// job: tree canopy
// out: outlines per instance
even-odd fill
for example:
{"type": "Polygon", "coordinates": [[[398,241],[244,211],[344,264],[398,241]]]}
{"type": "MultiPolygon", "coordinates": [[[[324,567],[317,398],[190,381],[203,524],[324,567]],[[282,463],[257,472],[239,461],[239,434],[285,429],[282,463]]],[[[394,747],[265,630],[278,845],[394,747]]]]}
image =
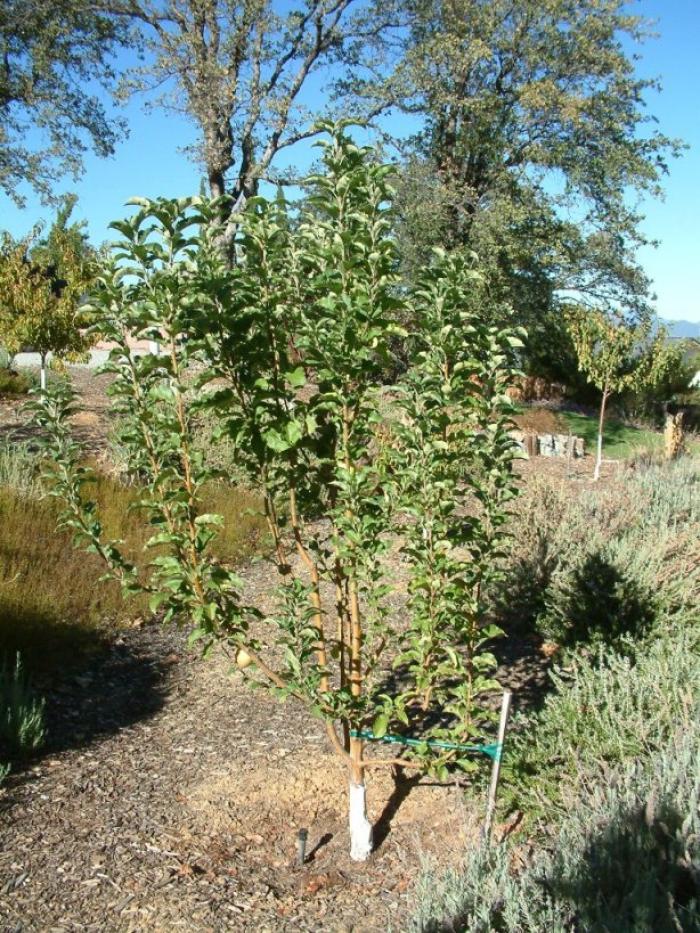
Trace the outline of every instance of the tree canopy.
{"type": "Polygon", "coordinates": [[[196,156],[203,163],[211,196],[230,195],[234,215],[257,190],[259,181],[269,174],[272,161],[280,151],[313,134],[315,120],[331,112],[329,86],[355,66],[373,45],[375,37],[395,24],[392,14],[373,0],[298,0],[282,3],[271,0],[146,0],[111,4],[130,18],[141,37],[146,53],[142,67],[126,77],[122,89],[125,94],[138,89],[156,91],[158,104],[189,116],[200,132],[196,156]],[[311,75],[326,67],[328,82],[320,104],[312,107],[304,91],[311,75]]]}
{"type": "Polygon", "coordinates": [[[0,189],[21,205],[24,199],[20,187],[27,182],[45,199],[50,198],[55,180],[65,174],[79,175],[84,154],[89,146],[102,156],[112,154],[120,129],[119,121],[112,120],[94,88],[98,82],[111,86],[114,75],[109,58],[118,44],[127,40],[126,24],[98,8],[100,4],[88,4],[80,0],[4,0],[0,7],[0,189]]]}
{"type": "MultiPolygon", "coordinates": [[[[622,305],[643,313],[650,283],[635,260],[635,249],[644,242],[633,200],[640,195],[658,195],[668,159],[679,151],[679,144],[656,129],[645,105],[645,94],[657,88],[656,82],[639,77],[630,47],[646,39],[646,24],[617,0],[411,0],[411,26],[404,57],[384,85],[406,111],[424,116],[424,124],[410,145],[401,196],[406,238],[413,241],[418,263],[431,245],[465,245],[475,250],[490,269],[494,296],[514,305],[525,322],[548,316],[562,291],[574,291],[580,301],[596,306],[622,305]]],[[[386,91],[365,86],[357,90],[375,100],[386,91]]]]}
{"type": "Polygon", "coordinates": [[[45,383],[45,365],[48,354],[53,353],[59,360],[83,354],[90,344],[80,326],[79,313],[80,304],[96,273],[96,254],[88,242],[81,223],[69,223],[75,201],[75,197],[68,197],[60,208],[56,218],[45,237],[39,239],[40,231],[36,230],[23,240],[14,240],[6,234],[0,246],[0,341],[12,356],[26,346],[41,354],[42,384],[45,383]]]}

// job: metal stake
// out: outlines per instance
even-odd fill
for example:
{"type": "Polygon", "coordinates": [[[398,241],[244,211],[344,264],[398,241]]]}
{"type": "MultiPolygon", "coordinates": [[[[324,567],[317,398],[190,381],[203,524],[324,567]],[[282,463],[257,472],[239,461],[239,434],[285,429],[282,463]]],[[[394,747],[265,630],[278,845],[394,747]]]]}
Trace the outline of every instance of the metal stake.
{"type": "Polygon", "coordinates": [[[490,784],[484,825],[482,831],[482,839],[488,842],[490,838],[491,827],[496,804],[496,795],[500,772],[502,752],[512,696],[511,690],[505,690],[503,694],[498,733],[498,750],[493,760],[490,784]]]}

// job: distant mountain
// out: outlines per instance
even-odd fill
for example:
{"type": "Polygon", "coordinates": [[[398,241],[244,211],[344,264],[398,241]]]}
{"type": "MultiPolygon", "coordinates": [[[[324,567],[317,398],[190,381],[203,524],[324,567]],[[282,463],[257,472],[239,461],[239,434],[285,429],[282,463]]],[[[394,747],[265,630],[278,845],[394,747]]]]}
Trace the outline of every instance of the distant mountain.
{"type": "Polygon", "coordinates": [[[683,320],[667,320],[661,319],[661,323],[666,326],[671,337],[676,339],[691,338],[700,338],[700,322],[694,322],[683,320]]]}

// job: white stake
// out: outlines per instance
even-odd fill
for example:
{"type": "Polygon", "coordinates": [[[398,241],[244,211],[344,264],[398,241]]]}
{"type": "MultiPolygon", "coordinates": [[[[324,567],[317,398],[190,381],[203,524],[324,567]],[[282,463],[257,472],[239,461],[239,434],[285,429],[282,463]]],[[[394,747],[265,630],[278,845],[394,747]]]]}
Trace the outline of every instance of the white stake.
{"type": "Polygon", "coordinates": [[[509,713],[512,696],[511,690],[505,690],[503,694],[497,740],[498,746],[497,752],[493,759],[492,771],[487,803],[486,816],[482,832],[482,838],[488,842],[496,803],[496,795],[500,772],[502,752],[509,713]]]}

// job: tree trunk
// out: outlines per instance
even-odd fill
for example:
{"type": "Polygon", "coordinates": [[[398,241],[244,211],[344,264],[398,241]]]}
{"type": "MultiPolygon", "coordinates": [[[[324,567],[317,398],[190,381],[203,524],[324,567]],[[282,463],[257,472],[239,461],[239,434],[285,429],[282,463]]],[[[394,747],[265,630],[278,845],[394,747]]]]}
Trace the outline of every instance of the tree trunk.
{"type": "Polygon", "coordinates": [[[42,352],[41,356],[40,369],[40,387],[42,392],[46,391],[47,387],[47,370],[46,366],[47,360],[47,354],[42,352]]]}
{"type": "Polygon", "coordinates": [[[366,800],[366,788],[364,776],[364,770],[361,765],[363,742],[358,738],[352,738],[350,742],[350,753],[352,760],[349,783],[349,825],[351,845],[351,858],[356,861],[363,861],[367,860],[372,851],[372,842],[373,828],[367,817],[366,800]]]}
{"type": "Polygon", "coordinates": [[[606,404],[608,397],[608,391],[607,386],[603,391],[599,419],[596,462],[594,472],[593,480],[597,482],[600,475],[602,460],[603,436],[606,404]]]}

